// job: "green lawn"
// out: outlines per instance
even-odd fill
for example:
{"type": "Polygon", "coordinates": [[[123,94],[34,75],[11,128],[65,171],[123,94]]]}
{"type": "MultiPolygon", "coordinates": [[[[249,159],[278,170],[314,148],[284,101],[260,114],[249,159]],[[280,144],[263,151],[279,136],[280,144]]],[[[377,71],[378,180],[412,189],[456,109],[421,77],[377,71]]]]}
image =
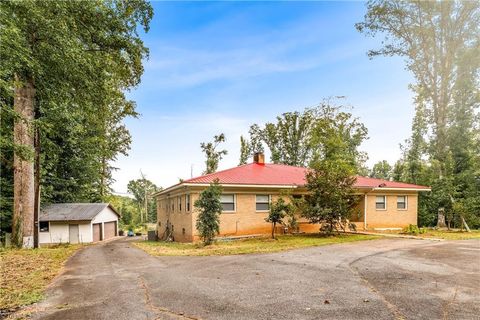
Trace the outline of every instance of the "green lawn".
{"type": "Polygon", "coordinates": [[[14,309],[20,306],[30,304],[41,300],[43,295],[44,290],[51,281],[61,270],[65,262],[82,245],[63,245],[51,248],[29,249],[0,249],[0,309],[14,309]]]}
{"type": "Polygon", "coordinates": [[[275,240],[266,237],[262,238],[254,238],[230,241],[219,241],[209,246],[204,246],[200,243],[155,242],[144,241],[135,243],[136,246],[142,249],[151,255],[160,256],[199,256],[222,255],[231,255],[275,252],[299,248],[358,241],[376,239],[380,238],[377,236],[367,235],[343,234],[332,236],[327,236],[319,234],[304,234],[300,235],[281,235],[275,240]]]}
{"type": "Polygon", "coordinates": [[[383,234],[391,234],[406,235],[410,235],[425,238],[432,238],[450,240],[461,240],[476,239],[480,239],[480,230],[472,230],[469,232],[458,230],[452,230],[442,229],[440,230],[428,228],[419,228],[426,231],[425,233],[413,234],[407,234],[400,230],[391,230],[373,231],[374,233],[383,234]]]}
{"type": "Polygon", "coordinates": [[[480,239],[480,230],[473,230],[470,232],[454,230],[449,231],[447,230],[441,230],[427,229],[426,233],[420,234],[417,236],[428,238],[438,238],[448,240],[459,240],[476,239],[480,239]]]}

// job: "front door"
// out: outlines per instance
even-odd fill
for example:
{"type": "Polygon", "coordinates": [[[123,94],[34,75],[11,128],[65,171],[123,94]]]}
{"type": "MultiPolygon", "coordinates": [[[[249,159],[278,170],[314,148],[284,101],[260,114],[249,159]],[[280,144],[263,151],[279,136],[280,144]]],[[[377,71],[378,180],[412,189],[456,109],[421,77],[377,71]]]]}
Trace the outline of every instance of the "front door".
{"type": "Polygon", "coordinates": [[[77,224],[70,224],[69,227],[69,241],[71,244],[75,244],[79,243],[79,225],[77,224]]]}

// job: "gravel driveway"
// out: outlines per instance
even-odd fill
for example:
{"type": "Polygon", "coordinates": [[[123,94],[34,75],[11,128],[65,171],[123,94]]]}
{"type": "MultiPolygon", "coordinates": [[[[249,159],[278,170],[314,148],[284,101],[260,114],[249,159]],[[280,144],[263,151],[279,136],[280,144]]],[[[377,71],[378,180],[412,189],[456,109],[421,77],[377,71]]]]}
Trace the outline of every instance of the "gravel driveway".
{"type": "Polygon", "coordinates": [[[152,257],[134,247],[126,238],[112,242],[91,246],[79,252],[67,264],[66,272],[58,278],[49,289],[46,300],[35,307],[34,319],[245,319],[476,319],[480,319],[480,240],[434,242],[428,240],[384,239],[333,245],[270,254],[206,257],[152,257]]]}

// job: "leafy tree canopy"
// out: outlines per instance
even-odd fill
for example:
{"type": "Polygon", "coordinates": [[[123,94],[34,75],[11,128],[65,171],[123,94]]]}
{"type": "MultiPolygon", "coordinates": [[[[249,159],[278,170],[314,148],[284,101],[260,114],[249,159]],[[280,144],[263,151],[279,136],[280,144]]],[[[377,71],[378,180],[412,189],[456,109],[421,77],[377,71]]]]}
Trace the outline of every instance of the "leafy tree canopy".
{"type": "Polygon", "coordinates": [[[219,163],[223,156],[227,154],[227,150],[216,150],[220,143],[225,142],[225,135],[222,133],[214,136],[214,141],[206,143],[204,142],[201,143],[201,150],[205,153],[206,159],[206,169],[203,174],[215,173],[218,168],[219,163]]]}
{"type": "Polygon", "coordinates": [[[371,171],[369,176],[375,178],[383,179],[386,180],[390,180],[390,178],[393,178],[393,169],[391,165],[385,160],[375,163],[371,171]]]}
{"type": "Polygon", "coordinates": [[[380,55],[391,56],[397,55],[405,58],[407,68],[413,74],[415,81],[410,87],[416,95],[414,100],[416,111],[412,126],[412,134],[402,149],[403,157],[396,164],[394,170],[395,178],[403,181],[432,186],[432,193],[419,195],[419,224],[424,225],[435,225],[437,211],[441,210],[458,218],[467,217],[470,224],[480,227],[480,190],[479,186],[480,176],[480,93],[480,3],[476,1],[407,1],[379,0],[368,2],[364,21],[356,25],[358,30],[370,36],[378,36],[383,38],[382,47],[368,52],[371,57],[380,55]]]}
{"type": "Polygon", "coordinates": [[[358,150],[361,144],[367,137],[367,128],[349,112],[346,106],[334,104],[331,100],[326,100],[314,108],[309,108],[301,112],[289,112],[277,117],[276,122],[266,123],[264,127],[254,124],[250,130],[250,140],[265,144],[271,152],[271,162],[297,166],[306,166],[319,160],[328,159],[342,159],[357,167],[357,172],[361,171],[367,158],[366,153],[358,150]]]}

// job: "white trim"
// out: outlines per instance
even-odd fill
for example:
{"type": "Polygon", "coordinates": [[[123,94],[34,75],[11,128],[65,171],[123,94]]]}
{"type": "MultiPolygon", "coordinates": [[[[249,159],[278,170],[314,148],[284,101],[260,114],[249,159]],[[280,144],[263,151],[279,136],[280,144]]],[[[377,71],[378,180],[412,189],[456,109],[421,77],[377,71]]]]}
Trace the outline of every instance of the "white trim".
{"type": "Polygon", "coordinates": [[[375,207],[376,211],[386,211],[387,209],[387,196],[385,195],[375,195],[375,207]],[[383,197],[384,199],[385,208],[381,209],[377,208],[377,197],[383,197]]]}
{"type": "Polygon", "coordinates": [[[376,187],[371,190],[378,191],[383,191],[381,190],[391,191],[420,191],[418,192],[425,191],[431,191],[431,188],[400,188],[382,187],[376,187]]]}
{"type": "Polygon", "coordinates": [[[365,192],[364,199],[364,230],[367,230],[367,205],[368,197],[366,193],[365,192]]]}
{"type": "MultiPolygon", "coordinates": [[[[251,188],[266,188],[289,189],[295,189],[305,187],[301,185],[275,185],[253,184],[220,184],[221,186],[226,187],[251,188]]],[[[410,188],[380,187],[358,186],[353,189],[371,188],[371,191],[411,191],[424,192],[431,191],[431,188],[410,188]]],[[[183,187],[196,187],[194,186],[202,187],[206,187],[210,186],[210,183],[180,183],[182,184],[175,185],[165,189],[153,194],[153,198],[154,197],[176,190],[183,187]]]]}
{"type": "MultiPolygon", "coordinates": [[[[225,187],[234,187],[243,188],[241,187],[250,188],[270,188],[291,189],[295,189],[304,186],[292,185],[274,185],[252,184],[220,184],[220,186],[225,187]]],[[[180,183],[182,184],[175,185],[165,189],[153,194],[153,198],[154,197],[165,194],[166,193],[171,192],[180,188],[189,186],[192,187],[198,186],[199,187],[207,187],[211,185],[210,183],[180,183]]]]}

